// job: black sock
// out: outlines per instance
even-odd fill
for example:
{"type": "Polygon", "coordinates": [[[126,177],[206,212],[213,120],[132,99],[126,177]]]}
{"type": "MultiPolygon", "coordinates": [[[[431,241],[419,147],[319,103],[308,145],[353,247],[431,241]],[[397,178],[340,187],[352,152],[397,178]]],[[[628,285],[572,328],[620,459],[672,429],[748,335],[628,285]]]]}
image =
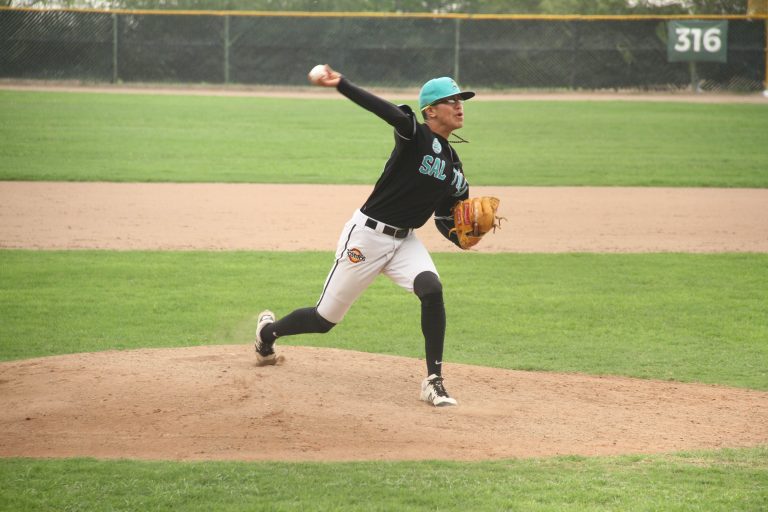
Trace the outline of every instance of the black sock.
{"type": "Polygon", "coordinates": [[[438,292],[433,294],[427,295],[421,298],[421,322],[422,330],[425,340],[425,350],[428,376],[434,374],[440,376],[441,370],[446,324],[446,316],[442,293],[438,292]]]}
{"type": "Polygon", "coordinates": [[[271,324],[267,324],[261,331],[261,337],[262,341],[268,344],[272,344],[279,337],[289,335],[293,335],[307,333],[327,333],[335,324],[328,321],[318,314],[315,307],[296,309],[295,311],[271,324]]]}

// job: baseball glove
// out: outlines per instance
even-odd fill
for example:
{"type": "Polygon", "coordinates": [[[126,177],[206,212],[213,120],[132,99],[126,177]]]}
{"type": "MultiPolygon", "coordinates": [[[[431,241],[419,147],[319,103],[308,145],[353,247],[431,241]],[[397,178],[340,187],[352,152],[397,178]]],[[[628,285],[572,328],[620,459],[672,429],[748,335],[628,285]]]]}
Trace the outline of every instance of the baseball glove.
{"type": "Polygon", "coordinates": [[[461,248],[466,250],[477,244],[485,234],[499,226],[503,217],[496,216],[500,200],[494,197],[482,197],[470,198],[457,202],[452,209],[452,213],[454,220],[454,227],[449,231],[456,233],[461,248]]]}

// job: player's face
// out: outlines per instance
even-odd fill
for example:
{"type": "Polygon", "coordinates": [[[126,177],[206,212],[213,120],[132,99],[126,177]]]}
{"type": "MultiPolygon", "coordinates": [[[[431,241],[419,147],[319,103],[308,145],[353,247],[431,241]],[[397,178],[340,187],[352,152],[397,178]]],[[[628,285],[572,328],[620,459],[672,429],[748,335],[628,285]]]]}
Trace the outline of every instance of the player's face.
{"type": "Polygon", "coordinates": [[[463,101],[460,96],[457,95],[452,97],[446,98],[434,104],[435,111],[440,122],[453,130],[463,127],[463,121],[464,123],[463,101]]]}

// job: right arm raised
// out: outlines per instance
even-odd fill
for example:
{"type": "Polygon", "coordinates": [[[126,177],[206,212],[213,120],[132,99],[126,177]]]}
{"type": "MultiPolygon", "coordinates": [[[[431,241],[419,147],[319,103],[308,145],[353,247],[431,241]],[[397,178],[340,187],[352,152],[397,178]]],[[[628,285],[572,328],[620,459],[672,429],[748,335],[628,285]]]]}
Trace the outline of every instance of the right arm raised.
{"type": "Polygon", "coordinates": [[[398,134],[405,139],[411,139],[415,132],[415,121],[412,115],[396,105],[369,92],[352,83],[340,74],[326,65],[326,75],[313,82],[317,85],[328,87],[336,87],[339,92],[355,103],[376,115],[395,128],[398,134]]]}

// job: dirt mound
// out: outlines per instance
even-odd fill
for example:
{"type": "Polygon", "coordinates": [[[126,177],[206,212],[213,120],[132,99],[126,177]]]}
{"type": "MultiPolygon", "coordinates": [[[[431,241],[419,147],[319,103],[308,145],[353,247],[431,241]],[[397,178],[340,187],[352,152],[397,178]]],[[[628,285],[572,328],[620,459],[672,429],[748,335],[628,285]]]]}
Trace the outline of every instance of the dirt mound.
{"type": "Polygon", "coordinates": [[[288,361],[277,367],[256,368],[251,346],[234,345],[89,353],[0,363],[0,456],[129,458],[184,460],[401,460],[434,459],[469,460],[566,454],[600,455],[748,446],[768,443],[768,392],[703,385],[572,374],[513,371],[446,363],[446,386],[460,402],[459,407],[437,409],[417,399],[423,360],[330,349],[282,347],[288,361]]]}

